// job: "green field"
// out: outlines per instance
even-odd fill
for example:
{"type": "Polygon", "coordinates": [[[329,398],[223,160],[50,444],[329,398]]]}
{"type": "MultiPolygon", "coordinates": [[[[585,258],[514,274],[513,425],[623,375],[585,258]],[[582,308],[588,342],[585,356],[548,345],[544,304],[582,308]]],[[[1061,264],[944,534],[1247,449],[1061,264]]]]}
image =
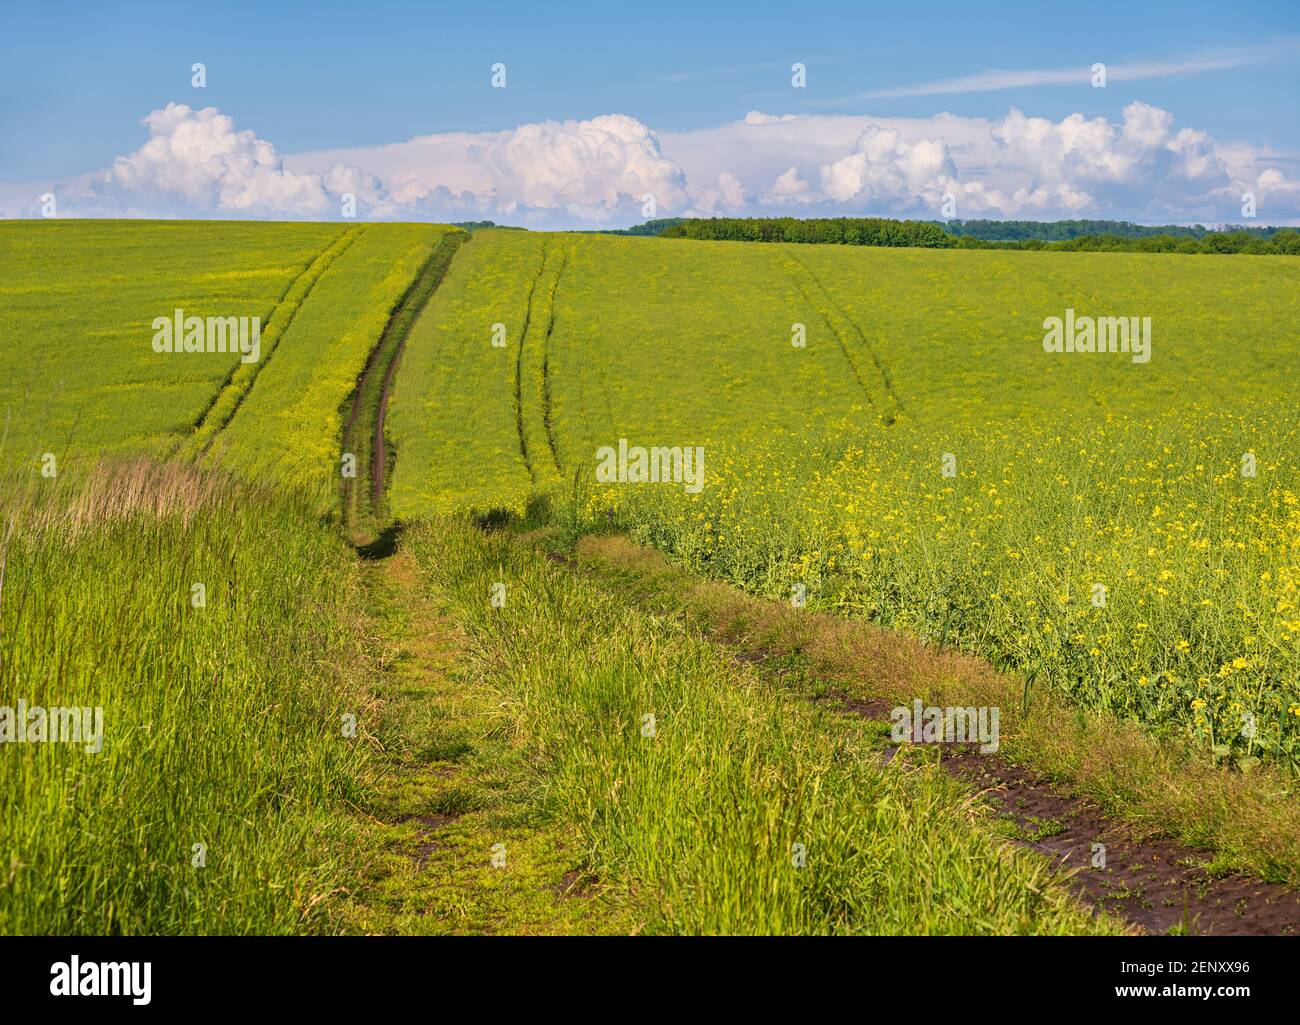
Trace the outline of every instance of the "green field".
{"type": "Polygon", "coordinates": [[[0,386],[0,404],[10,419],[1,452],[7,467],[37,467],[47,452],[59,459],[135,452],[209,459],[245,476],[311,489],[327,506],[337,491],[340,415],[385,321],[448,228],[423,225],[330,225],[73,222],[32,225],[0,224],[0,306],[4,337],[29,340],[12,348],[11,372],[0,386]],[[261,317],[260,360],[249,362],[227,352],[155,352],[152,343],[155,317],[171,318],[176,308],[194,317],[261,317]]]}
{"type": "Polygon", "coordinates": [[[261,316],[265,324],[315,258],[344,231],[339,225],[245,223],[214,228],[200,223],[54,222],[36,225],[0,221],[0,324],[11,366],[0,385],[0,401],[10,417],[4,455],[9,465],[26,465],[47,452],[101,454],[138,449],[164,455],[200,418],[239,360],[227,353],[189,353],[162,360],[151,348],[152,320],[180,308],[196,316],[261,316]]]}
{"type": "Polygon", "coordinates": [[[812,605],[888,623],[976,651],[1069,693],[1079,703],[1147,724],[1239,759],[1270,758],[1300,765],[1299,460],[1291,381],[1299,369],[1300,267],[1286,258],[1234,261],[1119,254],[1050,254],[771,246],[494,232],[479,234],[416,330],[431,336],[402,376],[392,429],[399,452],[393,504],[406,517],[457,509],[522,508],[538,493],[566,493],[577,480],[592,521],[616,521],[698,570],[775,598],[803,584],[812,605]],[[707,484],[699,495],[676,486],[596,486],[596,452],[621,438],[642,446],[703,446],[707,484]],[[1151,360],[1140,364],[1124,353],[1045,353],[1042,322],[1069,309],[1084,314],[1152,317],[1151,360]],[[509,349],[493,349],[488,341],[494,321],[510,326],[509,349]],[[806,346],[791,345],[793,324],[805,325],[806,346]],[[1242,475],[1246,455],[1254,456],[1255,477],[1242,475]],[[495,287],[507,272],[514,290],[495,287]]]}
{"type": "Polygon", "coordinates": [[[0,704],[102,706],[104,754],[59,745],[0,745],[7,884],[0,888],[0,932],[234,932],[1085,933],[1131,928],[1111,904],[1088,902],[923,748],[892,748],[876,707],[914,698],[1004,708],[1008,757],[1091,799],[1110,817],[1204,850],[1216,869],[1300,884],[1300,462],[1293,380],[1300,369],[1300,265],[1292,258],[775,245],[381,224],[0,222],[0,321],[12,367],[0,386],[0,631],[0,704]],[[200,317],[261,317],[261,354],[154,351],[154,321],[178,309],[200,317]],[[1077,315],[1151,318],[1151,356],[1044,351],[1044,320],[1077,315]],[[601,479],[604,446],[702,450],[700,484],[601,479]],[[790,872],[793,849],[812,851],[811,872],[790,872]]]}

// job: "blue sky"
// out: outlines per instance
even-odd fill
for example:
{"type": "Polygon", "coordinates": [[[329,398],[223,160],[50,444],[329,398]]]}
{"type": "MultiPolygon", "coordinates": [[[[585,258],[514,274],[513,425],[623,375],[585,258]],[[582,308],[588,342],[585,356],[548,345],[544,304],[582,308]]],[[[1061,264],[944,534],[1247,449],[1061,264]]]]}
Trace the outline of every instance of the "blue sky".
{"type": "MultiPolygon", "coordinates": [[[[140,120],[172,103],[213,108],[284,156],[366,149],[429,135],[500,133],[547,121],[587,123],[606,114],[629,118],[664,140],[735,124],[749,112],[837,119],[868,118],[899,132],[904,146],[937,137],[933,120],[939,113],[996,122],[1013,108],[1058,125],[1073,114],[1120,125],[1134,102],[1169,113],[1175,126],[1204,133],[1224,147],[1243,143],[1291,180],[1300,174],[1300,79],[1300,4],[963,4],[665,3],[656,5],[564,4],[276,3],[86,5],[51,3],[10,8],[0,46],[0,183],[56,183],[106,169],[137,150],[151,136],[140,120]],[[1099,60],[1112,72],[1105,89],[1091,88],[1085,70],[1099,60]],[[1013,89],[992,72],[1044,72],[1013,89]],[[792,89],[790,65],[797,60],[807,66],[807,88],[792,89]],[[490,66],[506,63],[508,88],[490,88],[490,66]],[[190,87],[192,62],[207,66],[207,88],[190,87]]],[[[837,206],[913,214],[933,191],[917,184],[909,191],[870,182],[880,158],[871,156],[863,188],[842,201],[849,187],[825,188],[829,148],[801,164],[799,149],[749,168],[745,139],[704,135],[695,142],[736,147],[735,172],[748,199],[732,206],[747,213],[794,195],[810,214],[837,206]],[[771,163],[798,169],[788,190],[759,179],[771,163]]],[[[483,203],[500,214],[510,202],[524,220],[540,211],[585,222],[592,215],[590,201],[560,215],[554,201],[521,184],[515,197],[499,181],[452,173],[442,182],[435,165],[382,173],[362,164],[356,169],[379,177],[389,198],[397,172],[483,203]]],[[[661,183],[670,212],[723,212],[722,199],[698,204],[727,160],[698,160],[707,182],[664,144],[663,155],[677,167],[661,183]]],[[[1120,202],[1072,180],[1066,183],[1095,201],[1087,216],[1150,210],[1142,195],[1120,202]]],[[[930,184],[981,172],[948,137],[955,164],[931,176],[930,184]]],[[[627,181],[591,193],[639,197],[657,175],[633,172],[627,181]]],[[[1052,185],[1054,172],[1034,170],[999,187],[1052,185]]],[[[1053,195],[1034,210],[1058,215],[1070,201],[1053,195]]],[[[604,213],[628,219],[629,199],[604,202],[604,213]]],[[[1009,198],[1000,207],[977,210],[993,216],[1023,213],[1009,198]]],[[[156,202],[142,192],[131,200],[141,212],[156,202]]],[[[1206,219],[1232,206],[1206,203],[1206,219]]],[[[307,159],[297,173],[325,174],[307,159]]],[[[1299,211],[1277,204],[1275,221],[1299,211]]],[[[1171,216],[1194,198],[1179,195],[1171,216]]],[[[850,140],[841,159],[861,151],[850,140]]],[[[423,196],[428,213],[439,203],[423,196]]]]}

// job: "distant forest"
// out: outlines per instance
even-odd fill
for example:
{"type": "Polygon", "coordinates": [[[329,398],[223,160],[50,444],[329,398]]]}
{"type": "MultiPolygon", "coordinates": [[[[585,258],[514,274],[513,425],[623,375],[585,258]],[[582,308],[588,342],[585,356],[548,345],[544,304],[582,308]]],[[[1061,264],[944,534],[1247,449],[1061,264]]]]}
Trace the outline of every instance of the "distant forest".
{"type": "Polygon", "coordinates": [[[685,222],[687,218],[675,217],[650,220],[642,224],[623,229],[589,229],[579,233],[607,234],[625,236],[663,236],[668,229],[685,222]]]}
{"type": "Polygon", "coordinates": [[[472,221],[452,222],[452,226],[465,229],[471,233],[476,230],[484,229],[497,228],[505,230],[528,230],[520,226],[499,225],[490,220],[472,221]]]}
{"type": "MultiPolygon", "coordinates": [[[[1202,254],[1300,255],[1300,232],[1296,228],[1268,226],[1248,227],[1233,225],[1222,231],[1201,225],[1172,225],[1150,226],[1111,220],[1012,221],[982,220],[921,221],[880,218],[673,218],[659,218],[625,229],[589,229],[580,233],[729,241],[814,243],[896,247],[1118,252],[1162,252],[1202,254]]],[[[472,230],[502,226],[489,221],[458,222],[457,226],[472,230]]]]}
{"type": "MultiPolygon", "coordinates": [[[[1193,226],[1173,225],[1148,226],[1125,221],[1099,220],[1028,221],[1022,220],[1005,221],[981,219],[975,220],[939,222],[950,235],[989,241],[1018,241],[1035,239],[1043,241],[1062,241],[1106,235],[1128,238],[1144,238],[1164,236],[1175,238],[1201,238],[1209,234],[1224,233],[1198,224],[1193,226]]],[[[1235,225],[1226,228],[1227,232],[1244,231],[1256,237],[1266,238],[1283,229],[1272,227],[1246,227],[1235,225]]]]}
{"type": "Polygon", "coordinates": [[[1203,226],[1144,226],[1122,221],[1069,220],[1049,222],[974,220],[949,222],[898,220],[879,218],[804,218],[755,218],[665,219],[613,233],[707,240],[810,243],[929,248],[1163,252],[1195,254],[1221,254],[1300,255],[1300,233],[1294,228],[1232,226],[1219,232],[1203,226]]]}

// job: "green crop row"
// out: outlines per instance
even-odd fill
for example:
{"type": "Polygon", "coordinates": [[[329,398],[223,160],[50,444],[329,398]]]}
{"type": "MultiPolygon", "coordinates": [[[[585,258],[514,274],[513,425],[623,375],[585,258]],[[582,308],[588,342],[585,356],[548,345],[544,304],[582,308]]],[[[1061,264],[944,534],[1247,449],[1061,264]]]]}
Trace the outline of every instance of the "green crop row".
{"type": "Polygon", "coordinates": [[[531,478],[523,454],[518,424],[517,383],[521,341],[528,327],[530,303],[543,268],[543,236],[527,232],[477,231],[464,246],[409,336],[385,427],[397,450],[389,502],[395,515],[404,518],[451,510],[524,509],[531,492],[531,478]]]}
{"type": "Polygon", "coordinates": [[[272,356],[279,341],[308,297],[321,275],[335,259],[357,239],[362,229],[353,228],[343,234],[314,260],[304,273],[296,279],[263,328],[260,345],[260,359],[253,362],[240,361],[192,434],[182,440],[177,453],[185,458],[193,459],[205,452],[215,437],[229,422],[252,386],[254,379],[265,361],[272,356]]]}

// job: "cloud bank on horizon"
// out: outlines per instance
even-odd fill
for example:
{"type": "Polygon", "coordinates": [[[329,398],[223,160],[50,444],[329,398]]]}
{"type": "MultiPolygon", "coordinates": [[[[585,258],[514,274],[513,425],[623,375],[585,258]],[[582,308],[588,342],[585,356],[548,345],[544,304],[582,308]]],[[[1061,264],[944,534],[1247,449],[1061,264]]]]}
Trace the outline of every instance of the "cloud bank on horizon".
{"type": "Polygon", "coordinates": [[[954,217],[1048,219],[1082,217],[1158,222],[1241,222],[1243,194],[1254,194],[1259,224],[1300,222],[1300,180],[1283,172],[1294,160],[1266,148],[1216,140],[1205,132],[1177,125],[1173,113],[1136,101],[1125,107],[1120,124],[1075,113],[1057,121],[1028,115],[1014,107],[997,120],[946,114],[924,117],[750,113],[739,121],[689,132],[661,133],[625,114],[532,123],[497,132],[436,134],[388,145],[281,156],[273,145],[218,110],[172,103],[145,116],[148,141],[102,171],[58,182],[0,184],[0,214],[39,217],[42,192],[54,193],[59,217],[150,217],[337,219],[349,194],[361,219],[454,221],[484,219],[536,227],[603,227],[645,220],[646,196],[653,196],[655,216],[852,215],[941,218],[948,197],[954,217]]]}

